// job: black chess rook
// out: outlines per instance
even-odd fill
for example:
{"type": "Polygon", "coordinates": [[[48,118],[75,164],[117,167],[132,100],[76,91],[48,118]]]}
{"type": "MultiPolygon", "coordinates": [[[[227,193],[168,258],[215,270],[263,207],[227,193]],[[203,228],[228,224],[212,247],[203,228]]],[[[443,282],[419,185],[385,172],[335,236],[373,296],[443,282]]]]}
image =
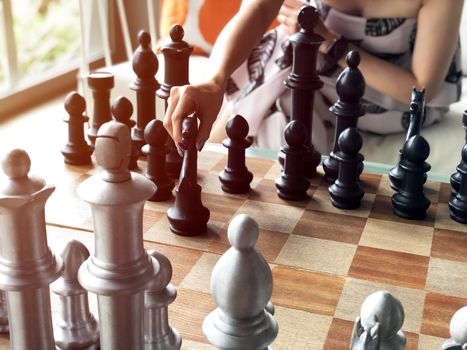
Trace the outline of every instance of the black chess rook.
{"type": "Polygon", "coordinates": [[[114,75],[108,72],[90,72],[87,78],[88,85],[92,92],[94,105],[91,125],[87,132],[88,138],[94,146],[97,133],[101,125],[111,120],[112,118],[110,102],[110,94],[111,90],[114,86],[114,75]]]}

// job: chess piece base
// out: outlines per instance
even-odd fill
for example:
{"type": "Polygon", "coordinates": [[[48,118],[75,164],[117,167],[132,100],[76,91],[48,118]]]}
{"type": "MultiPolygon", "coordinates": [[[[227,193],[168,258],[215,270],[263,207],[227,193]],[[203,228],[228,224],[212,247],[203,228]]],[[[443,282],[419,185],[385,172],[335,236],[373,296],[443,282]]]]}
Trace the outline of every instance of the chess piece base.
{"type": "Polygon", "coordinates": [[[146,177],[153,182],[156,186],[156,191],[153,196],[149,199],[148,200],[153,202],[157,202],[166,201],[172,198],[173,196],[172,192],[174,188],[174,184],[173,180],[171,181],[160,181],[163,183],[158,183],[159,181],[148,176],[146,177]]]}
{"type": "Polygon", "coordinates": [[[467,224],[467,202],[459,199],[458,196],[452,198],[449,202],[450,214],[451,218],[458,222],[463,224],[467,224]]]}
{"type": "Polygon", "coordinates": [[[329,191],[331,200],[331,204],[335,207],[341,209],[355,209],[361,206],[361,200],[364,196],[364,192],[359,186],[351,188],[344,187],[337,179],[334,184],[329,187],[329,191]]]}
{"type": "Polygon", "coordinates": [[[392,196],[392,204],[394,213],[398,216],[406,219],[413,220],[423,220],[426,216],[426,212],[431,202],[424,196],[418,198],[414,198],[408,199],[400,194],[397,193],[392,196]]]}
{"type": "Polygon", "coordinates": [[[145,349],[169,350],[180,350],[182,343],[182,338],[179,332],[174,328],[170,326],[170,332],[164,336],[159,338],[154,342],[145,342],[145,349]]]}
{"type": "Polygon", "coordinates": [[[455,172],[457,173],[452,174],[450,178],[451,189],[451,193],[454,197],[456,195],[459,190],[461,181],[461,175],[459,172],[455,172]]]}
{"type": "MultiPolygon", "coordinates": [[[[313,178],[316,174],[316,169],[321,161],[321,157],[320,153],[316,151],[313,147],[305,146],[304,165],[304,172],[306,178],[313,178]]],[[[281,166],[283,169],[285,155],[283,151],[281,150],[278,155],[278,159],[281,166]]]]}
{"type": "Polygon", "coordinates": [[[307,196],[307,191],[309,187],[309,182],[305,179],[299,180],[301,179],[296,179],[280,176],[276,181],[277,194],[281,199],[293,201],[297,201],[305,199],[307,196]]]}
{"type": "MultiPolygon", "coordinates": [[[[324,178],[329,184],[333,184],[337,179],[338,178],[339,164],[334,152],[331,151],[328,157],[323,160],[323,166],[324,174],[325,172],[324,178]]],[[[359,164],[358,169],[358,175],[359,175],[363,172],[364,166],[363,162],[359,164]]]]}
{"type": "Polygon", "coordinates": [[[92,163],[91,156],[94,148],[89,145],[85,144],[78,147],[72,147],[67,145],[63,148],[62,153],[64,157],[65,164],[76,165],[84,165],[92,163]]]}
{"type": "Polygon", "coordinates": [[[219,173],[219,179],[221,183],[221,187],[223,191],[228,193],[235,194],[241,194],[249,192],[250,188],[250,184],[253,178],[253,174],[247,170],[246,166],[243,171],[238,171],[234,172],[228,170],[230,169],[225,169],[219,173]]]}

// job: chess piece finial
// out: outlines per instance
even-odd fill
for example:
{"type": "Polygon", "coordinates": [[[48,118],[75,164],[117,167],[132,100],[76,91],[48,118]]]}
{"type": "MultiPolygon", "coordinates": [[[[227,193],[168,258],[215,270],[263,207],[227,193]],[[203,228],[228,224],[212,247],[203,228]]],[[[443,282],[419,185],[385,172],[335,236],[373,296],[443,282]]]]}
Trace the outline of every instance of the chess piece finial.
{"type": "Polygon", "coordinates": [[[463,350],[467,349],[467,306],[465,306],[460,309],[454,313],[450,323],[450,334],[451,338],[445,341],[441,349],[442,350],[463,350]]]}
{"type": "Polygon", "coordinates": [[[462,149],[461,154],[461,163],[457,167],[457,171],[460,175],[460,180],[459,189],[455,195],[451,197],[449,201],[450,215],[453,219],[461,223],[467,224],[467,144],[465,144],[462,149]]]}
{"type": "Polygon", "coordinates": [[[64,350],[73,349],[97,349],[99,345],[99,331],[97,322],[89,310],[89,305],[87,293],[78,282],[78,271],[81,265],[89,256],[89,252],[82,242],[71,240],[66,245],[60,254],[64,262],[64,270],[60,279],[52,284],[52,288],[53,292],[59,295],[62,307],[59,319],[55,320],[54,335],[57,347],[64,350]]]}
{"type": "Polygon", "coordinates": [[[169,35],[173,42],[180,42],[183,40],[184,34],[184,30],[182,26],[177,24],[173,24],[170,29],[169,35]]]}
{"type": "Polygon", "coordinates": [[[297,20],[301,29],[306,32],[313,32],[313,31],[319,20],[319,13],[317,9],[315,7],[311,6],[303,6],[299,11],[298,15],[297,20]]]}
{"type": "Polygon", "coordinates": [[[159,88],[158,84],[154,77],[158,70],[159,64],[157,58],[155,54],[151,49],[150,45],[151,41],[151,37],[149,33],[145,31],[140,31],[138,34],[138,41],[140,45],[136,51],[133,58],[132,63],[133,69],[138,78],[136,83],[134,84],[138,84],[138,79],[140,84],[142,79],[150,81],[153,85],[157,85],[156,89],[159,88]]]}
{"type": "Polygon", "coordinates": [[[360,315],[357,319],[354,326],[350,349],[352,350],[367,349],[386,349],[401,350],[405,349],[406,339],[401,329],[404,319],[404,311],[402,305],[399,300],[386,291],[378,291],[368,296],[363,303],[361,308],[360,315]]]}
{"type": "Polygon", "coordinates": [[[203,323],[203,331],[209,342],[220,349],[243,349],[247,350],[264,349],[275,339],[278,330],[277,323],[273,316],[265,309],[272,294],[272,273],[266,261],[254,248],[259,235],[259,229],[257,223],[249,215],[242,214],[235,217],[231,222],[228,228],[228,239],[232,246],[219,260],[214,267],[211,278],[211,289],[213,298],[218,307],[206,317],[203,323]]]}

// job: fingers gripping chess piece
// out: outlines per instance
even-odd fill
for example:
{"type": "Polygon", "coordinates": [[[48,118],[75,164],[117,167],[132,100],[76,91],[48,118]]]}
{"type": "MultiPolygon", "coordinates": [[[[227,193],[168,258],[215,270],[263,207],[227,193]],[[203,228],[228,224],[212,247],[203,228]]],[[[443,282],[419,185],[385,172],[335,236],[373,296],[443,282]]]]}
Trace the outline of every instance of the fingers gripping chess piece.
{"type": "Polygon", "coordinates": [[[61,313],[55,324],[54,331],[55,342],[57,347],[62,350],[83,349],[91,350],[98,349],[99,345],[99,331],[97,322],[90,312],[87,291],[78,283],[78,271],[80,266],[89,256],[89,252],[82,242],[71,240],[66,245],[61,253],[61,256],[64,262],[64,271],[61,277],[51,285],[53,292],[60,296],[61,306],[61,313]]]}
{"type": "Polygon", "coordinates": [[[44,208],[47,200],[55,188],[36,176],[28,174],[30,169],[31,161],[25,150],[16,149],[9,152],[2,161],[2,169],[6,176],[0,187],[0,244],[0,288],[5,290],[8,310],[15,310],[9,314],[10,338],[13,350],[26,349],[49,350],[55,348],[50,303],[50,293],[49,284],[60,276],[63,266],[61,258],[53,255],[48,246],[47,241],[44,208]]]}
{"type": "Polygon", "coordinates": [[[450,323],[450,334],[451,338],[445,341],[441,349],[442,350],[467,350],[467,305],[457,311],[453,316],[450,323]]]}
{"type": "Polygon", "coordinates": [[[462,149],[461,155],[463,159],[457,168],[457,172],[461,175],[459,189],[455,196],[451,196],[449,202],[450,214],[453,219],[461,223],[467,224],[467,143],[462,149]]]}
{"type": "Polygon", "coordinates": [[[218,307],[206,317],[203,323],[203,331],[206,337],[211,344],[222,350],[266,350],[278,334],[278,325],[272,314],[265,309],[272,295],[272,274],[268,264],[262,256],[256,251],[255,246],[259,233],[258,225],[252,218],[244,214],[235,217],[231,222],[228,228],[228,239],[232,246],[219,260],[214,267],[211,278],[211,290],[213,298],[218,307]]]}
{"type": "Polygon", "coordinates": [[[91,155],[94,148],[87,143],[84,137],[84,133],[83,124],[88,122],[89,118],[83,114],[86,108],[86,103],[84,98],[76,92],[72,92],[67,95],[64,106],[68,116],[63,119],[68,125],[68,142],[62,150],[62,155],[63,153],[65,163],[75,165],[91,164],[91,155]]]}
{"type": "Polygon", "coordinates": [[[245,164],[245,149],[251,145],[250,141],[246,139],[249,129],[247,121],[241,115],[236,115],[227,122],[226,127],[226,133],[229,138],[224,140],[223,144],[228,150],[228,154],[227,165],[223,171],[219,174],[219,178],[222,184],[222,190],[228,193],[239,194],[248,192],[250,189],[250,184],[253,178],[253,174],[248,170],[245,164]]]}
{"type": "Polygon", "coordinates": [[[143,321],[144,317],[144,290],[159,268],[157,261],[148,256],[143,245],[143,213],[145,201],[155,193],[155,185],[143,176],[128,170],[129,157],[131,149],[131,139],[128,127],[121,123],[114,121],[105,124],[100,128],[96,139],[95,150],[96,162],[104,171],[83,181],[78,188],[78,196],[90,204],[93,215],[95,239],[95,253],[81,265],[78,275],[79,283],[87,290],[97,295],[100,329],[100,347],[104,350],[114,350],[143,349],[144,345],[143,321]]]}
{"type": "Polygon", "coordinates": [[[404,311],[400,301],[392,296],[389,292],[383,291],[378,291],[368,296],[363,303],[361,308],[360,315],[356,320],[352,335],[350,350],[405,350],[406,338],[401,329],[404,319],[404,311]]]}

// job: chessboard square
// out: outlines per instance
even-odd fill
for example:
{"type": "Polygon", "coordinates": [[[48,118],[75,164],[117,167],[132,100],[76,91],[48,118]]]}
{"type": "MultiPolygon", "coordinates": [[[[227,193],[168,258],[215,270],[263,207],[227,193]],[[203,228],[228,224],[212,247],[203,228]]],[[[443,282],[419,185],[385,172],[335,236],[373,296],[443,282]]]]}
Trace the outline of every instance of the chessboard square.
{"type": "Polygon", "coordinates": [[[428,335],[420,334],[419,337],[418,347],[417,350],[437,349],[441,349],[441,347],[446,340],[442,338],[430,336],[428,335]]]}
{"type": "Polygon", "coordinates": [[[204,152],[200,152],[199,154],[198,161],[198,170],[210,171],[211,170],[215,167],[222,162],[226,165],[227,159],[227,158],[226,154],[218,152],[214,152],[205,150],[204,152]]]}
{"type": "Polygon", "coordinates": [[[448,260],[453,260],[462,262],[467,263],[467,235],[463,232],[439,229],[434,230],[431,257],[448,260]]]}
{"type": "Polygon", "coordinates": [[[365,193],[359,208],[350,210],[335,208],[331,203],[329,194],[328,187],[320,186],[315,192],[312,199],[308,204],[307,209],[348,215],[362,217],[368,217],[375,198],[375,194],[365,193]]]}
{"type": "Polygon", "coordinates": [[[403,223],[374,219],[369,218],[363,230],[360,242],[360,245],[370,247],[390,250],[412,254],[430,256],[433,234],[433,228],[403,223]]]}
{"type": "Polygon", "coordinates": [[[451,319],[455,312],[461,308],[467,305],[467,298],[462,298],[435,293],[427,292],[425,299],[422,325],[420,333],[445,339],[450,337],[449,327],[451,319]]]}
{"type": "MultiPolygon", "coordinates": [[[[222,190],[221,183],[218,176],[218,172],[206,171],[198,171],[198,184],[201,186],[203,195],[208,194],[235,198],[240,199],[244,199],[248,197],[249,193],[239,194],[233,194],[227,193],[222,190]]],[[[251,188],[253,188],[259,180],[258,178],[253,178],[253,180],[250,184],[251,188]]]]}
{"type": "Polygon", "coordinates": [[[246,165],[249,171],[255,176],[259,178],[264,178],[266,175],[277,161],[268,159],[264,159],[251,157],[246,157],[246,165]]]}
{"type": "Polygon", "coordinates": [[[278,306],[275,309],[275,317],[279,326],[279,332],[277,338],[270,346],[274,349],[290,350],[303,349],[320,349],[325,340],[333,317],[309,313],[304,311],[285,308],[278,306]]]}
{"type": "Polygon", "coordinates": [[[353,321],[343,320],[338,318],[334,318],[329,329],[327,336],[326,341],[324,345],[323,350],[348,350],[350,344],[354,323],[353,321]]]}
{"type": "Polygon", "coordinates": [[[387,290],[395,297],[400,300],[403,306],[405,314],[405,318],[402,330],[415,333],[419,333],[422,322],[423,308],[425,295],[424,291],[410,288],[398,287],[399,286],[348,278],[344,286],[334,317],[353,322],[359,316],[362,303],[371,294],[377,291],[383,290],[387,290]]]}
{"type": "Polygon", "coordinates": [[[292,233],[295,234],[329,240],[342,242],[352,244],[358,244],[367,219],[354,216],[323,212],[319,212],[311,210],[305,210],[300,220],[292,233]]]}
{"type": "Polygon", "coordinates": [[[386,196],[382,196],[377,194],[372,208],[369,217],[372,218],[383,220],[393,221],[403,223],[433,227],[435,223],[435,216],[437,203],[431,203],[428,209],[426,214],[426,218],[422,220],[411,220],[402,218],[394,214],[391,199],[391,197],[386,196]]]}
{"type": "Polygon", "coordinates": [[[275,161],[264,176],[263,178],[265,179],[274,180],[281,175],[282,168],[278,161],[275,161]]]}
{"type": "Polygon", "coordinates": [[[377,193],[379,186],[381,181],[382,175],[379,174],[363,173],[359,176],[360,185],[365,193],[377,193]]]}
{"type": "Polygon", "coordinates": [[[426,289],[435,292],[462,297],[467,296],[467,263],[463,262],[444,260],[443,259],[431,258],[430,260],[428,272],[426,289]]]}
{"type": "Polygon", "coordinates": [[[322,315],[333,316],[343,287],[345,282],[345,278],[337,276],[276,265],[272,270],[274,285],[272,299],[273,304],[276,305],[300,310],[322,315]]]}
{"type": "Polygon", "coordinates": [[[349,276],[366,280],[397,285],[398,286],[421,289],[424,289],[425,285],[429,261],[429,257],[369,247],[359,246],[356,252],[348,273],[349,276]]]}
{"type": "Polygon", "coordinates": [[[451,187],[450,183],[440,183],[440,187],[439,194],[438,202],[443,203],[448,203],[450,199],[451,195],[451,187]]]}
{"type": "Polygon", "coordinates": [[[450,217],[450,210],[448,204],[442,203],[438,203],[436,213],[436,217],[435,228],[445,229],[454,231],[467,232],[467,225],[458,222],[454,220],[450,217]]]}
{"type": "Polygon", "coordinates": [[[278,256],[275,262],[278,264],[288,265],[320,272],[330,273],[345,276],[348,271],[357,246],[351,244],[295,235],[290,235],[287,241],[278,256]]]}
{"type": "Polygon", "coordinates": [[[291,233],[299,220],[305,208],[278,204],[266,203],[250,200],[246,200],[242,206],[238,210],[236,214],[247,214],[256,220],[260,228],[271,231],[276,231],[286,233],[291,233]]]}
{"type": "Polygon", "coordinates": [[[165,218],[165,214],[157,211],[148,210],[144,210],[143,221],[143,232],[147,231],[160,220],[164,219],[165,218]]]}
{"type": "MultiPolygon", "coordinates": [[[[287,240],[289,235],[279,232],[271,231],[260,229],[259,237],[255,247],[262,255],[268,262],[274,261],[287,240]]],[[[231,246],[228,240],[227,233],[227,226],[221,230],[218,236],[216,236],[208,247],[208,251],[212,253],[223,254],[231,246]]]]}
{"type": "Polygon", "coordinates": [[[182,343],[181,350],[215,350],[216,348],[212,345],[204,343],[190,341],[190,340],[183,339],[182,343]]]}
{"type": "Polygon", "coordinates": [[[244,202],[244,199],[230,196],[223,195],[219,195],[207,193],[202,193],[202,201],[204,206],[210,210],[210,220],[218,222],[227,223],[244,202]]]}
{"type": "Polygon", "coordinates": [[[206,293],[211,293],[210,283],[212,271],[220,256],[215,254],[204,253],[201,257],[193,266],[190,272],[186,276],[181,283],[180,286],[182,288],[194,290],[206,293]]]}
{"type": "Polygon", "coordinates": [[[382,196],[391,197],[395,192],[390,186],[390,181],[388,175],[383,175],[381,178],[376,194],[380,196],[382,196]]]}
{"type": "Polygon", "coordinates": [[[432,202],[430,203],[435,203],[439,202],[440,183],[438,182],[427,180],[424,185],[424,190],[426,197],[432,202]]]}

